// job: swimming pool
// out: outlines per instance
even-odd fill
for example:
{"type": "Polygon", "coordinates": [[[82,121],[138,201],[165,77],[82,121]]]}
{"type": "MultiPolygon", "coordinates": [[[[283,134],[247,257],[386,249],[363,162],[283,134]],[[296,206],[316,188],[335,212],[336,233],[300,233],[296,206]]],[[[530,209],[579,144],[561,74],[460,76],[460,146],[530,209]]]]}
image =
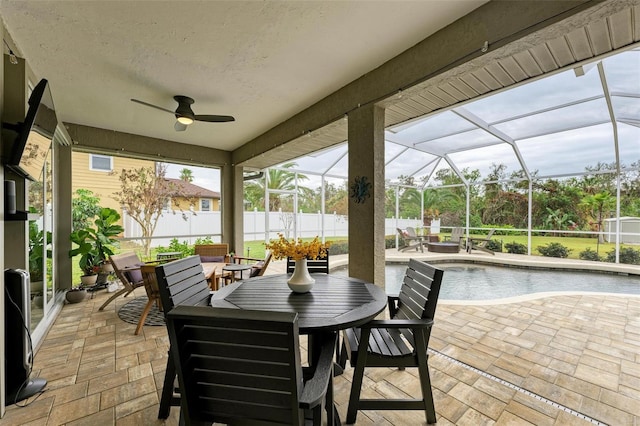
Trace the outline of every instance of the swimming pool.
{"type": "MultiPolygon", "coordinates": [[[[566,291],[615,293],[640,295],[640,277],[609,274],[593,272],[547,270],[504,267],[480,264],[445,264],[434,265],[445,270],[439,300],[485,300],[505,298],[543,292],[566,291]]],[[[398,264],[387,264],[385,277],[387,293],[393,294],[398,292],[406,270],[406,265],[398,264]]]]}

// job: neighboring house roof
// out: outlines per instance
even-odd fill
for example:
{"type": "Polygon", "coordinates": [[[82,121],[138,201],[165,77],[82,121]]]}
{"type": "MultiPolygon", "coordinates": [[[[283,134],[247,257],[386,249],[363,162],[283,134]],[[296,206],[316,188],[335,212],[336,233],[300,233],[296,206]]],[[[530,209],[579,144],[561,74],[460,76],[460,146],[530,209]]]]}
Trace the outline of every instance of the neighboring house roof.
{"type": "Polygon", "coordinates": [[[209,190],[180,179],[170,178],[166,178],[164,179],[174,185],[175,191],[171,195],[179,194],[181,196],[191,197],[208,198],[220,199],[220,193],[218,192],[209,190]]]}

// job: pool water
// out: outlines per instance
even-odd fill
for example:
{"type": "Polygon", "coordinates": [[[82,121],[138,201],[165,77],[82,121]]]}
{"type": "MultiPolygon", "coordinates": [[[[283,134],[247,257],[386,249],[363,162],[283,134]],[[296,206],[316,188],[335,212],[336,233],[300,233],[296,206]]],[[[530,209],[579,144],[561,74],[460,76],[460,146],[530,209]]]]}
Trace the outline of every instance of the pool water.
{"type": "MultiPolygon", "coordinates": [[[[484,300],[504,298],[542,292],[565,291],[596,292],[631,294],[640,295],[640,276],[627,276],[593,272],[541,270],[537,269],[515,268],[476,264],[438,264],[437,267],[444,270],[443,280],[439,300],[484,300]]],[[[406,265],[396,264],[387,264],[385,277],[387,293],[391,294],[398,293],[406,270],[406,265]]]]}

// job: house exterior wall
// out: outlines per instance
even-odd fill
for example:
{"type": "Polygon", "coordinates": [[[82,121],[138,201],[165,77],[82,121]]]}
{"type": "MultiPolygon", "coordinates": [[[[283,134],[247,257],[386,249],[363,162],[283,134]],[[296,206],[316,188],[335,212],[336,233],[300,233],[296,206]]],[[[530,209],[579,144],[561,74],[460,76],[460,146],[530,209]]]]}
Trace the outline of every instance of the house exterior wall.
{"type": "Polygon", "coordinates": [[[86,189],[91,191],[100,198],[100,205],[103,207],[109,207],[121,212],[120,204],[111,195],[120,190],[119,173],[124,169],[147,167],[155,168],[155,162],[147,160],[134,159],[125,157],[112,156],[112,172],[97,170],[92,170],[90,166],[90,158],[91,154],[80,152],[72,152],[72,193],[75,194],[76,189],[86,189]]]}
{"type": "MultiPolygon", "coordinates": [[[[197,198],[193,207],[193,211],[202,211],[201,206],[201,200],[206,199],[210,200],[210,211],[220,211],[220,200],[213,198],[204,197],[202,198],[197,198]]],[[[173,197],[171,201],[171,207],[175,210],[189,210],[189,201],[184,198],[180,197],[173,197]]]]}

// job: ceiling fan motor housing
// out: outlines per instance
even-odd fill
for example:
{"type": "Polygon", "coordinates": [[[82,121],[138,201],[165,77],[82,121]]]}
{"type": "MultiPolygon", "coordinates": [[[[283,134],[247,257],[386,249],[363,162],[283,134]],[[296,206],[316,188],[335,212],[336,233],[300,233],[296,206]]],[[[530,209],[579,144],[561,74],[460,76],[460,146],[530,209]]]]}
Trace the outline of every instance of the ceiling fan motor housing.
{"type": "Polygon", "coordinates": [[[195,121],[195,115],[190,106],[195,101],[191,98],[186,96],[176,95],[178,96],[174,96],[174,100],[178,103],[178,107],[175,111],[176,118],[185,117],[195,121]]]}

